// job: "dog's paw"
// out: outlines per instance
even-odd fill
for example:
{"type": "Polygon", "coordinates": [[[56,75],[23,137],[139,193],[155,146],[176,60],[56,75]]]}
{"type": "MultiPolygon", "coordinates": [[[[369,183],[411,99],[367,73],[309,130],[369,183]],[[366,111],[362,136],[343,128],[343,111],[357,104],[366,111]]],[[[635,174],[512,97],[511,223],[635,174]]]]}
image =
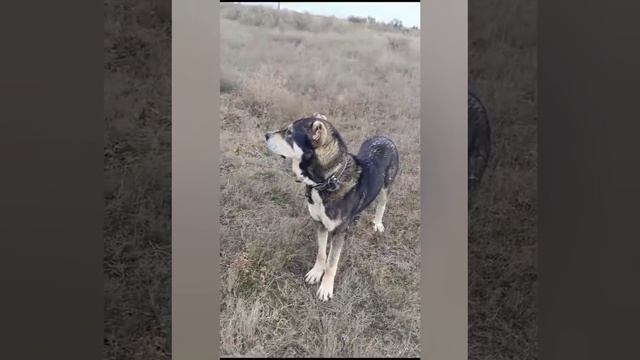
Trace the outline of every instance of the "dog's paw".
{"type": "Polygon", "coordinates": [[[314,266],[306,275],[305,277],[305,281],[309,284],[315,284],[319,282],[324,272],[322,268],[314,266]]]}
{"type": "Polygon", "coordinates": [[[333,297],[333,281],[323,281],[318,289],[317,293],[317,297],[321,300],[323,301],[327,301],[333,297]]]}
{"type": "Polygon", "coordinates": [[[375,233],[376,232],[383,233],[385,229],[384,225],[381,223],[374,223],[373,225],[375,233]]]}

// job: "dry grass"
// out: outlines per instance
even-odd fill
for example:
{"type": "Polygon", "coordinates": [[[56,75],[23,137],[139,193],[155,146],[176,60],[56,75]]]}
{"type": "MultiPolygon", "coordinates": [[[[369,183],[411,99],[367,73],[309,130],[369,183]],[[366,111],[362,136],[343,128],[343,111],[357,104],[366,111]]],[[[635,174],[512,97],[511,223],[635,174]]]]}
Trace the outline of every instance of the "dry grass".
{"type": "Polygon", "coordinates": [[[171,300],[171,177],[170,66],[171,46],[170,1],[151,1],[111,0],[104,3],[105,24],[104,55],[104,119],[105,123],[104,188],[105,205],[104,252],[104,359],[170,359],[171,300]]]}
{"type": "Polygon", "coordinates": [[[469,75],[471,83],[486,105],[491,121],[493,136],[493,157],[479,190],[476,206],[469,211],[469,359],[537,359],[536,293],[537,279],[537,185],[536,40],[536,1],[489,0],[469,3],[469,75]]]}
{"type": "MultiPolygon", "coordinates": [[[[370,26],[314,17],[313,25],[283,21],[281,27],[259,28],[223,19],[224,75],[222,103],[224,159],[221,174],[225,178],[223,224],[223,352],[229,354],[264,355],[324,354],[383,355],[418,355],[419,309],[416,272],[420,264],[419,251],[418,102],[419,88],[417,38],[383,26],[370,26]],[[336,300],[322,305],[313,300],[314,288],[302,284],[302,275],[312,264],[316,247],[299,191],[279,160],[267,156],[257,137],[265,129],[313,111],[327,112],[340,127],[353,151],[366,136],[376,133],[390,134],[401,146],[403,170],[386,219],[389,231],[382,237],[375,237],[368,226],[359,225],[358,236],[346,249],[336,284],[336,300]],[[251,78],[281,81],[261,102],[245,95],[260,88],[251,78]],[[267,39],[269,46],[254,39],[267,39]]],[[[170,1],[109,0],[105,2],[105,260],[105,359],[170,359],[170,208],[170,1]]],[[[493,127],[495,156],[479,190],[477,206],[470,213],[469,265],[469,353],[471,359],[536,359],[536,163],[535,58],[536,54],[535,1],[490,0],[470,3],[470,81],[489,110],[493,127]]]]}
{"type": "Polygon", "coordinates": [[[420,149],[419,136],[419,39],[416,32],[403,33],[396,30],[322,17],[223,4],[221,24],[221,120],[222,185],[221,220],[221,353],[228,356],[419,356],[420,183],[419,172],[420,149]],[[355,152],[366,137],[384,133],[398,144],[402,166],[385,217],[386,232],[382,236],[374,234],[370,225],[371,210],[367,211],[358,225],[355,237],[347,241],[337,276],[334,300],[323,304],[314,297],[318,285],[308,286],[303,281],[304,275],[313,265],[317,248],[301,185],[295,182],[283,159],[269,155],[264,145],[263,133],[314,112],[325,113],[342,133],[351,151],[355,152]]]}

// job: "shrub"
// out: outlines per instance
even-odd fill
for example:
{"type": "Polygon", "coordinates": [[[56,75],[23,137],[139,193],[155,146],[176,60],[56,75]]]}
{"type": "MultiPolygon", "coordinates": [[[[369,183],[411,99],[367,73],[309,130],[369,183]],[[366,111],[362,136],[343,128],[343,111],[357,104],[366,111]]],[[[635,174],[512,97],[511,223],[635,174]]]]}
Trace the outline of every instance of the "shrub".
{"type": "Polygon", "coordinates": [[[394,37],[389,37],[387,38],[388,46],[389,46],[391,50],[396,51],[404,50],[408,49],[409,44],[407,39],[406,38],[394,37]]]}
{"type": "Polygon", "coordinates": [[[349,16],[348,19],[349,22],[356,23],[367,23],[367,18],[354,16],[349,16]]]}
{"type": "Polygon", "coordinates": [[[392,19],[389,24],[393,27],[396,28],[402,28],[403,26],[402,21],[401,21],[398,19],[392,19]]]}

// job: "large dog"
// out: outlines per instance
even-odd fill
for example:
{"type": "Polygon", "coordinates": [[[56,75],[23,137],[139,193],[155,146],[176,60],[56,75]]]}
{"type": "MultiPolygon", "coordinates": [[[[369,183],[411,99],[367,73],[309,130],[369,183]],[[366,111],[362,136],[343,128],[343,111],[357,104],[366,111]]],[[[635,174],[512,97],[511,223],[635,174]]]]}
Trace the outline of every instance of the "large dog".
{"type": "Polygon", "coordinates": [[[273,153],[291,160],[292,169],[298,181],[306,184],[306,195],[310,216],[315,221],[318,250],[315,264],[305,277],[305,281],[310,284],[321,282],[317,292],[317,297],[324,301],[333,297],[334,282],[339,258],[343,247],[345,236],[355,217],[376,200],[376,206],[373,227],[376,232],[384,232],[382,220],[391,188],[399,169],[399,156],[395,144],[387,137],[377,136],[367,139],[361,146],[357,155],[350,154],[345,143],[336,128],[322,115],[316,113],[309,117],[299,119],[280,130],[267,133],[265,137],[268,149],[273,153]],[[326,252],[327,243],[330,236],[331,244],[328,258],[326,252]]]}

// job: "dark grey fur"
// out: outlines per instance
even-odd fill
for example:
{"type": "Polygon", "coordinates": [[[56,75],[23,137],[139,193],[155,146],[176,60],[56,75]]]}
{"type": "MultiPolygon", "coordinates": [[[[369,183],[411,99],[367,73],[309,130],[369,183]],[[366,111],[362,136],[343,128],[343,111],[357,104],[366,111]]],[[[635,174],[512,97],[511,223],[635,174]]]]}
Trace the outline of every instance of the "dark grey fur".
{"type": "MultiPolygon", "coordinates": [[[[389,190],[394,181],[399,169],[399,157],[397,149],[393,141],[386,137],[380,136],[374,136],[364,141],[359,150],[357,155],[350,154],[345,143],[339,133],[331,123],[326,120],[322,121],[330,128],[329,136],[337,142],[340,151],[329,165],[334,166],[340,162],[345,163],[345,169],[338,178],[337,189],[318,191],[325,205],[327,215],[332,219],[341,219],[343,224],[337,228],[334,232],[341,230],[346,226],[375,199],[382,189],[389,190]]],[[[292,129],[292,137],[304,153],[300,166],[303,174],[319,184],[327,180],[322,174],[326,172],[328,166],[319,163],[311,138],[311,125],[317,118],[310,117],[294,121],[292,129]]],[[[313,204],[310,193],[313,187],[308,185],[306,189],[308,201],[313,204]]]]}
{"type": "MultiPolygon", "coordinates": [[[[346,160],[351,168],[339,180],[338,190],[332,191],[319,191],[328,216],[333,219],[340,219],[344,222],[333,233],[339,232],[349,225],[354,218],[371,204],[378,195],[382,189],[389,191],[399,170],[399,156],[395,144],[388,138],[381,136],[375,136],[364,141],[357,155],[348,154],[346,147],[344,149],[346,160]],[[340,190],[340,184],[346,184],[355,180],[355,185],[345,192],[340,190]]],[[[306,190],[308,202],[313,204],[311,197],[312,186],[307,186],[306,190]]]]}
{"type": "Polygon", "coordinates": [[[470,90],[468,96],[468,192],[470,201],[472,200],[488,164],[491,153],[491,130],[489,120],[486,109],[478,97],[470,90]]]}

